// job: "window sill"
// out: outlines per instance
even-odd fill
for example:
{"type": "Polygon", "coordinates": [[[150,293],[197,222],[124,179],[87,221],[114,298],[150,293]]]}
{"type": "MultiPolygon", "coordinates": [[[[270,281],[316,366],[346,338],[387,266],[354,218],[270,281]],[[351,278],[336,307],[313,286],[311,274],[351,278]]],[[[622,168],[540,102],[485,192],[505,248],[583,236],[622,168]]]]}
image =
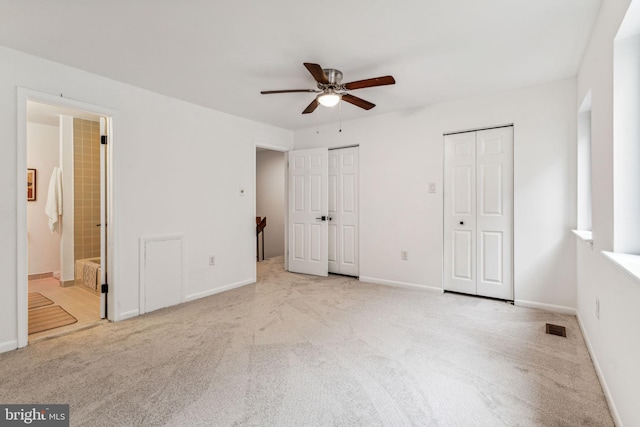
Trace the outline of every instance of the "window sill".
{"type": "Polygon", "coordinates": [[[593,240],[592,231],[588,230],[572,230],[573,233],[581,240],[586,243],[590,244],[591,248],[593,248],[593,240]]]}
{"type": "Polygon", "coordinates": [[[603,251],[601,253],[615,265],[620,269],[630,278],[636,282],[636,284],[640,286],[640,255],[636,255],[603,251]]]}

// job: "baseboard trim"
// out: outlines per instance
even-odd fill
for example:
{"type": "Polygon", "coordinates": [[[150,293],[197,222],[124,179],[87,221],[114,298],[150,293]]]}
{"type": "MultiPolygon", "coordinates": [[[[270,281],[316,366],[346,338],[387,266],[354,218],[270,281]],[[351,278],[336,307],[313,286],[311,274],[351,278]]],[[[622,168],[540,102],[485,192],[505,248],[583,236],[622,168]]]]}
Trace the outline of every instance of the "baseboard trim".
{"type": "Polygon", "coordinates": [[[576,315],[577,313],[576,309],[571,307],[550,304],[520,300],[514,300],[514,305],[523,307],[539,309],[564,314],[576,315]]]}
{"type": "Polygon", "coordinates": [[[120,321],[128,319],[139,316],[140,314],[139,308],[134,310],[132,310],[125,312],[120,313],[120,315],[116,320],[116,321],[120,321]]]}
{"type": "Polygon", "coordinates": [[[75,281],[73,278],[72,280],[64,281],[60,281],[60,286],[63,287],[68,287],[75,286],[75,281]]]}
{"type": "Polygon", "coordinates": [[[253,279],[248,279],[241,281],[237,282],[217,288],[191,294],[186,296],[186,301],[188,302],[220,293],[237,288],[251,284],[257,282],[253,279]]]}
{"type": "Polygon", "coordinates": [[[47,273],[42,273],[32,274],[28,275],[28,279],[29,281],[33,280],[37,280],[50,277],[53,277],[53,272],[45,272],[47,273]]]}
{"type": "Polygon", "coordinates": [[[581,331],[589,353],[602,388],[611,413],[613,419],[616,426],[623,427],[623,424],[606,381],[605,378],[591,344],[580,316],[578,312],[576,315],[578,322],[581,331]]]}
{"type": "Polygon", "coordinates": [[[16,340],[13,340],[1,343],[0,344],[0,353],[2,353],[14,350],[18,348],[18,341],[16,340]]]}
{"type": "Polygon", "coordinates": [[[403,288],[412,289],[423,290],[442,293],[443,292],[442,288],[433,286],[413,284],[413,283],[402,282],[363,276],[360,276],[359,279],[361,282],[365,282],[369,283],[389,286],[403,288]]]}

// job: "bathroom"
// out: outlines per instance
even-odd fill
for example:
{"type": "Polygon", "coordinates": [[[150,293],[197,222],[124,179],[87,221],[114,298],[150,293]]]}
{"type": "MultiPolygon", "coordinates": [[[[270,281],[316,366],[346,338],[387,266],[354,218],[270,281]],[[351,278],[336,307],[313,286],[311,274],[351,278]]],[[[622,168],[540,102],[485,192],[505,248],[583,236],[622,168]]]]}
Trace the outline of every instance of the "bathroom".
{"type": "Polygon", "coordinates": [[[101,247],[101,210],[104,206],[101,188],[101,163],[100,116],[29,101],[27,105],[27,173],[28,181],[27,200],[29,316],[29,341],[87,327],[100,321],[101,247]]]}

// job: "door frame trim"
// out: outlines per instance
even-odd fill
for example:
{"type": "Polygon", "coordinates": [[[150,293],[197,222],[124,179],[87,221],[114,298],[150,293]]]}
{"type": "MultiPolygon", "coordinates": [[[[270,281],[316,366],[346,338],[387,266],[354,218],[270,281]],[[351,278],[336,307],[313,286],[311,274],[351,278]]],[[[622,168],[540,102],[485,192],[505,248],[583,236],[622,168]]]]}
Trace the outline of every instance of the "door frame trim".
{"type": "Polygon", "coordinates": [[[118,181],[113,167],[116,150],[114,150],[113,142],[117,136],[118,111],[105,107],[65,97],[22,87],[17,87],[17,137],[16,141],[17,187],[16,248],[16,301],[17,348],[28,346],[28,262],[27,217],[26,184],[23,174],[27,167],[27,102],[31,101],[48,105],[86,111],[101,116],[108,117],[111,125],[107,147],[107,173],[110,179],[107,191],[107,198],[108,202],[106,215],[109,226],[107,230],[107,257],[110,261],[107,265],[107,272],[111,282],[107,293],[108,307],[107,319],[117,321],[119,316],[115,310],[117,290],[117,278],[114,273],[118,272],[114,266],[116,258],[116,228],[114,201],[115,187],[118,181]]]}

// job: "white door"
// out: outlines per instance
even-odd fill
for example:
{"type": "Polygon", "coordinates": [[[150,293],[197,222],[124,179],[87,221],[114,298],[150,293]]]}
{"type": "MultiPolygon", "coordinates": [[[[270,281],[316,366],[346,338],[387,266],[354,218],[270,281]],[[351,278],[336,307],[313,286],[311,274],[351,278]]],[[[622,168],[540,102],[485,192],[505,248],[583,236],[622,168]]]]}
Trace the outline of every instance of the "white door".
{"type": "Polygon", "coordinates": [[[513,300],[512,263],[513,192],[513,126],[445,136],[444,243],[444,289],[448,290],[509,300],[513,300]]]}
{"type": "Polygon", "coordinates": [[[477,294],[480,295],[513,301],[512,266],[513,191],[513,126],[476,132],[477,180],[477,294]]]}
{"type": "Polygon", "coordinates": [[[450,135],[445,137],[444,229],[444,289],[451,291],[476,294],[476,211],[475,207],[476,197],[475,177],[476,173],[475,157],[476,141],[476,136],[475,132],[450,135]]]}
{"type": "Polygon", "coordinates": [[[329,166],[328,171],[329,186],[328,191],[329,232],[328,241],[329,246],[328,255],[328,272],[358,277],[359,273],[358,255],[358,202],[359,198],[358,167],[358,147],[330,150],[328,157],[329,166]]]}
{"type": "Polygon", "coordinates": [[[288,247],[289,270],[294,272],[328,277],[328,148],[289,151],[289,243],[288,247]]]}

